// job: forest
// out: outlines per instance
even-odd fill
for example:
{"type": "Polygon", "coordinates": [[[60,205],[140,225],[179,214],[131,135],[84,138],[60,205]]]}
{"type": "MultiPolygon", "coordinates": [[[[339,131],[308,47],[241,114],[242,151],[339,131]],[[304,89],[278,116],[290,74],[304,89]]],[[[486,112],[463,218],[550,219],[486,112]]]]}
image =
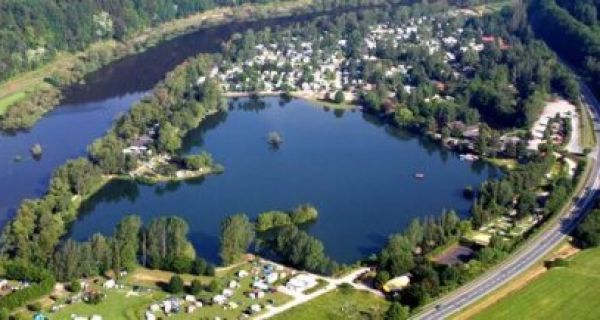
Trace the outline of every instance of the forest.
{"type": "Polygon", "coordinates": [[[59,51],[79,51],[96,41],[107,39],[123,40],[146,27],[154,26],[163,22],[220,6],[226,6],[265,1],[245,0],[238,1],[228,0],[136,0],[102,1],[84,0],[52,1],[36,0],[8,0],[0,2],[0,82],[21,72],[39,67],[50,59],[59,51]]]}
{"type": "Polygon", "coordinates": [[[582,75],[588,80],[597,95],[600,91],[600,27],[598,23],[598,9],[600,5],[600,1],[588,0],[532,0],[529,4],[528,10],[529,20],[533,29],[537,35],[543,39],[564,59],[569,63],[582,71],[582,75]]]}

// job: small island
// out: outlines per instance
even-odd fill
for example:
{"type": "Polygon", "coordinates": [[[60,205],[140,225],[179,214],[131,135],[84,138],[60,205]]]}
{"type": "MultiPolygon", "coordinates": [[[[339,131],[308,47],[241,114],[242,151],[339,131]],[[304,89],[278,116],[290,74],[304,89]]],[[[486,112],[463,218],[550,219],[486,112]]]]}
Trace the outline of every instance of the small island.
{"type": "Polygon", "coordinates": [[[271,146],[272,148],[277,149],[283,144],[284,140],[281,134],[275,131],[271,131],[268,135],[267,141],[271,146]]]}

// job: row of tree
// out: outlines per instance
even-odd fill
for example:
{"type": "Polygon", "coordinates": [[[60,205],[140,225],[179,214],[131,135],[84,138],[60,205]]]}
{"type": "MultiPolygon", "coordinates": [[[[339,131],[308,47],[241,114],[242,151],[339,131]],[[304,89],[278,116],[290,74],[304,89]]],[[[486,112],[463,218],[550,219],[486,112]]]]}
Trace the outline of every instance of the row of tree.
{"type": "Polygon", "coordinates": [[[203,259],[196,256],[195,250],[187,238],[188,225],[182,218],[171,216],[152,219],[145,227],[138,216],[131,215],[123,218],[116,226],[112,236],[108,237],[100,234],[94,234],[87,242],[79,242],[68,240],[58,248],[54,255],[51,265],[58,280],[65,281],[97,275],[103,275],[110,271],[117,275],[123,270],[132,270],[140,264],[149,268],[166,270],[178,273],[190,273],[200,275],[214,275],[214,267],[203,259]]]}

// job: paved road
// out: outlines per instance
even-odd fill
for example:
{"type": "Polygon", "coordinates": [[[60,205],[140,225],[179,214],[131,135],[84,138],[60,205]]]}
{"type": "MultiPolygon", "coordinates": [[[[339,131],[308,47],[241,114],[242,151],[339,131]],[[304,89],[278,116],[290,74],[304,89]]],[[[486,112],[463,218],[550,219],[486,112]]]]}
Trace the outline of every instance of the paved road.
{"type": "MultiPolygon", "coordinates": [[[[595,161],[592,171],[580,196],[573,206],[559,219],[555,220],[547,230],[533,239],[505,262],[462,288],[432,304],[429,308],[414,317],[415,319],[430,320],[444,319],[472,304],[484,296],[490,293],[528,269],[547,254],[564,239],[583,217],[588,208],[593,204],[593,199],[600,186],[600,161],[600,136],[595,149],[590,155],[590,159],[595,161]]],[[[586,85],[582,83],[583,100],[591,112],[595,131],[600,132],[600,104],[586,85]]]]}

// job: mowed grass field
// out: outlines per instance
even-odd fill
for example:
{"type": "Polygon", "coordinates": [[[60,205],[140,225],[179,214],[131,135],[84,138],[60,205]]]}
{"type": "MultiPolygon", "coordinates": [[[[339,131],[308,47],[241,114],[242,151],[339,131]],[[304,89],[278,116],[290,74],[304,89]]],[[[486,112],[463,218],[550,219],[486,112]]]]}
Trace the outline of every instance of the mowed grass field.
{"type": "Polygon", "coordinates": [[[298,306],[272,318],[274,320],[297,320],[332,319],[351,319],[358,314],[367,314],[371,316],[361,318],[368,319],[381,319],[390,304],[387,301],[370,293],[353,289],[343,290],[338,289],[323,295],[308,302],[298,306]]]}
{"type": "Polygon", "coordinates": [[[12,104],[13,104],[24,98],[26,95],[26,93],[22,91],[23,92],[18,92],[10,95],[4,98],[0,98],[0,115],[4,114],[12,104]]]}
{"type": "Polygon", "coordinates": [[[545,320],[556,319],[598,319],[600,314],[600,248],[582,251],[572,258],[570,265],[564,268],[554,268],[545,273],[522,289],[495,304],[474,317],[473,319],[541,319],[545,320]]]}

